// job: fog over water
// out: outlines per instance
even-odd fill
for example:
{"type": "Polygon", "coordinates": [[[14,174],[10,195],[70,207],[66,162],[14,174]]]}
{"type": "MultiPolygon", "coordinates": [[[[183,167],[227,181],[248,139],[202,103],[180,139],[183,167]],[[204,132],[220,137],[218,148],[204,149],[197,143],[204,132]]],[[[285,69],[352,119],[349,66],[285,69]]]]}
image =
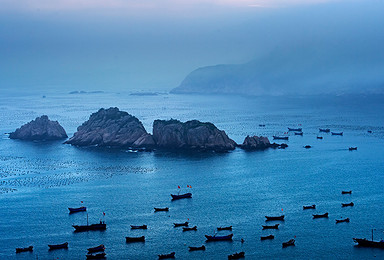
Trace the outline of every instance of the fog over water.
{"type": "MultiPolygon", "coordinates": [[[[209,3],[205,1],[177,3],[173,1],[155,2],[150,1],[144,6],[131,1],[112,1],[109,6],[103,1],[81,1],[77,3],[58,1],[55,6],[47,1],[14,2],[3,0],[0,21],[0,88],[12,92],[65,92],[75,90],[130,91],[168,91],[178,86],[190,72],[200,67],[219,64],[241,64],[256,60],[267,65],[269,71],[276,67],[298,79],[292,82],[298,82],[302,78],[306,80],[305,93],[311,93],[311,69],[301,72],[294,69],[301,66],[310,68],[311,60],[315,60],[314,73],[323,67],[327,78],[341,77],[350,90],[381,92],[384,80],[384,54],[381,48],[384,38],[383,1],[314,1],[304,4],[299,1],[288,2],[272,1],[267,5],[264,1],[215,1],[209,3]]],[[[340,87],[342,94],[345,89],[336,83],[328,87],[334,89],[340,87]]],[[[319,92],[316,84],[315,93],[319,92]]]]}

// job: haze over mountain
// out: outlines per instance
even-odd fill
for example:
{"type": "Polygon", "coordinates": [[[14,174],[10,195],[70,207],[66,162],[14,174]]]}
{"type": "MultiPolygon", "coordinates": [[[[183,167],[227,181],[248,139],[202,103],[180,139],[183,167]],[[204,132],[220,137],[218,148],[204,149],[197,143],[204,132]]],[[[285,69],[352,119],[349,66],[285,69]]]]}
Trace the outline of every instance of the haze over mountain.
{"type": "Polygon", "coordinates": [[[87,0],[71,1],[22,0],[18,1],[0,0],[1,6],[0,15],[0,88],[4,91],[40,93],[77,90],[130,91],[168,91],[180,85],[179,92],[261,94],[306,93],[338,93],[346,91],[382,91],[384,54],[380,47],[384,41],[383,1],[309,0],[282,1],[244,0],[237,1],[225,0],[176,1],[172,0],[138,2],[131,0],[91,1],[87,0]],[[197,70],[184,79],[192,70],[216,64],[229,64],[197,70]]]}

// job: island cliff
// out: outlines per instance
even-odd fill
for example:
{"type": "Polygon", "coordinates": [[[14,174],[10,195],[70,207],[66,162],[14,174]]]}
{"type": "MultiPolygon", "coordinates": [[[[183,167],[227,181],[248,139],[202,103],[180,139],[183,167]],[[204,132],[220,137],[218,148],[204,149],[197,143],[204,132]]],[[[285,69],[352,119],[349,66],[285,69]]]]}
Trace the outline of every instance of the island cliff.
{"type": "Polygon", "coordinates": [[[37,118],[15,130],[15,132],[10,133],[9,136],[10,139],[16,139],[34,141],[44,141],[57,140],[64,139],[68,137],[64,129],[57,121],[50,121],[47,115],[42,116],[37,118]]]}
{"type": "Polygon", "coordinates": [[[155,120],[153,124],[153,136],[156,143],[157,147],[169,149],[182,149],[224,151],[234,150],[237,144],[231,139],[227,135],[224,131],[220,130],[212,123],[205,123],[195,120],[188,121],[184,123],[177,120],[170,119],[172,120],[155,120]]]}
{"type": "Polygon", "coordinates": [[[64,143],[78,146],[99,146],[103,147],[107,146],[114,147],[150,147],[155,145],[152,136],[148,134],[141,122],[135,117],[115,107],[116,108],[101,109],[97,112],[92,114],[88,120],[78,127],[77,132],[67,141],[64,143]]]}

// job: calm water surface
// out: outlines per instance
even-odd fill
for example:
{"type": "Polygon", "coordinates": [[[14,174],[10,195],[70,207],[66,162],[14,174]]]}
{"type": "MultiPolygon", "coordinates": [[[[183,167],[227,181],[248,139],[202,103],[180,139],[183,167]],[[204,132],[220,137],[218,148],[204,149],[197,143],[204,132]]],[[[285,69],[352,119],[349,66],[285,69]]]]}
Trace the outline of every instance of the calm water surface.
{"type": "Polygon", "coordinates": [[[288,127],[302,126],[304,136],[290,135],[287,149],[246,152],[239,149],[225,154],[195,153],[139,152],[72,147],[61,142],[42,143],[11,140],[4,134],[0,140],[0,259],[85,259],[86,248],[104,244],[108,259],[157,259],[157,255],[175,251],[177,259],[227,259],[227,255],[244,250],[248,259],[334,259],[384,259],[384,250],[355,248],[352,237],[371,237],[371,228],[376,228],[374,234],[376,241],[384,237],[384,156],[384,103],[379,99],[366,98],[352,99],[339,98],[317,99],[300,99],[184,96],[180,95],[134,96],[112,93],[73,95],[65,94],[13,97],[0,97],[0,133],[9,132],[40,115],[47,114],[51,119],[58,120],[71,136],[78,126],[101,107],[116,106],[138,117],[150,133],[154,119],[195,119],[212,122],[240,144],[246,135],[265,135],[269,137],[286,132],[288,127]],[[71,224],[85,224],[88,216],[85,212],[69,215],[67,208],[81,206],[80,200],[88,207],[89,222],[107,221],[107,231],[101,232],[74,233],[71,224]],[[233,225],[234,242],[205,243],[205,234],[214,234],[217,226],[233,225]],[[280,224],[279,230],[262,230],[261,225],[265,224],[265,215],[285,214],[286,220],[280,224]],[[192,191],[193,199],[171,201],[170,193],[176,193],[180,184],[183,192],[192,191]],[[174,228],[172,223],[186,221],[198,226],[198,231],[182,232],[181,228],[174,228]],[[323,135],[323,140],[316,139],[319,127],[344,132],[344,136],[323,135]],[[146,236],[146,243],[125,244],[125,236],[146,236]],[[57,244],[69,241],[69,250],[48,251],[48,244],[57,244]],[[15,254],[15,248],[34,245],[34,253],[15,254]],[[206,244],[206,252],[188,252],[188,246],[200,246],[206,244]],[[296,246],[282,249],[281,242],[296,238],[296,246]],[[312,214],[329,212],[329,219],[312,219],[312,214]],[[148,224],[148,230],[129,230],[131,225],[148,224]],[[335,218],[350,217],[350,223],[335,224],[335,218]],[[152,207],[169,207],[171,211],[154,213],[152,207]],[[316,204],[318,209],[302,211],[302,205],[316,204]],[[275,234],[275,240],[260,241],[260,236],[275,234]],[[355,207],[342,208],[341,203],[355,202],[355,207]],[[352,195],[341,195],[341,190],[353,190],[352,195]],[[358,151],[348,151],[350,146],[358,146],[358,151]],[[308,143],[312,149],[303,149],[308,143]]]}

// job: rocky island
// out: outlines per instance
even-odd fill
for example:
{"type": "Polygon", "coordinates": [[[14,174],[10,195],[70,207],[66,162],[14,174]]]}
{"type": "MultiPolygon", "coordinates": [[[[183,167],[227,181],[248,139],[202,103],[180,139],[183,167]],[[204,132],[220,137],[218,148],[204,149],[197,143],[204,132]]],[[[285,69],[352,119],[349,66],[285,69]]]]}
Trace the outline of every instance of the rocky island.
{"type": "Polygon", "coordinates": [[[9,134],[9,139],[16,139],[32,141],[44,141],[59,140],[64,139],[68,137],[64,129],[57,121],[50,121],[47,115],[42,115],[44,116],[39,117],[24,125],[17,129],[16,131],[9,134]]]}
{"type": "Polygon", "coordinates": [[[153,137],[156,143],[157,147],[161,148],[172,149],[199,150],[211,150],[220,152],[232,150],[236,148],[236,143],[231,139],[227,135],[223,130],[219,130],[213,123],[205,123],[195,120],[188,121],[184,123],[177,120],[172,119],[170,120],[155,120],[153,124],[153,137]]]}
{"type": "Polygon", "coordinates": [[[143,147],[147,148],[152,147],[155,145],[154,141],[151,135],[147,133],[142,123],[135,117],[115,107],[116,108],[101,109],[97,112],[92,114],[88,120],[78,127],[77,132],[67,141],[64,143],[79,146],[90,146],[113,147],[125,148],[126,147],[143,147]]]}

